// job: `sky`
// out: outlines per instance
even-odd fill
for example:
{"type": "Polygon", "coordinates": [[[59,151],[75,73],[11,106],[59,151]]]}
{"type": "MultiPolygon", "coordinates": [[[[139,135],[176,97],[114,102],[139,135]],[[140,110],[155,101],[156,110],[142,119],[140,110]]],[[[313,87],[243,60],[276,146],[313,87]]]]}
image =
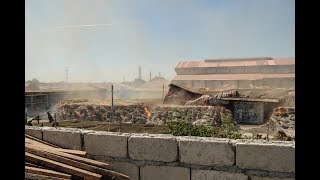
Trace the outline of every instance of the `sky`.
{"type": "Polygon", "coordinates": [[[159,74],[170,81],[175,75],[174,68],[179,61],[198,60],[218,58],[255,57],[261,56],[282,57],[295,57],[295,0],[26,0],[25,12],[25,80],[36,78],[42,82],[58,82],[66,80],[66,68],[68,68],[68,82],[114,82],[131,81],[138,77],[138,67],[141,66],[142,72],[142,79],[148,80],[150,71],[153,77],[159,74]]]}

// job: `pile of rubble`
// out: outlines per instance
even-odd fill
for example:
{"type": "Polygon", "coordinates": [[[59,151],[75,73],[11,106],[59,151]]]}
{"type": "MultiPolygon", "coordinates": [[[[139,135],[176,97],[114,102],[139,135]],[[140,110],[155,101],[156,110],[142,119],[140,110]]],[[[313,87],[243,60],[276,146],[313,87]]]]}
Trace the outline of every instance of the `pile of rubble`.
{"type": "Polygon", "coordinates": [[[239,91],[230,91],[228,92],[224,92],[215,94],[214,96],[206,95],[202,95],[202,96],[198,98],[193,100],[188,101],[183,105],[198,105],[202,106],[215,105],[219,105],[224,104],[223,102],[225,101],[221,100],[221,98],[232,97],[238,97],[241,95],[237,92],[239,91]]]}
{"type": "Polygon", "coordinates": [[[134,124],[132,123],[162,125],[168,120],[189,120],[195,124],[210,124],[214,115],[216,111],[218,114],[227,112],[231,113],[231,111],[223,107],[219,106],[188,106],[166,105],[146,105],[142,104],[122,105],[118,105],[114,107],[114,113],[112,113],[111,106],[107,105],[94,104],[90,103],[72,103],[70,100],[68,104],[65,100],[62,104],[62,102],[56,107],[57,117],[58,121],[65,120],[76,120],[93,121],[97,121],[118,122],[120,119],[123,123],[134,124]]]}
{"type": "Polygon", "coordinates": [[[111,106],[105,105],[94,104],[72,103],[67,104],[62,104],[56,108],[58,120],[73,120],[96,121],[105,121],[116,122],[120,120],[125,123],[140,123],[145,124],[147,120],[145,113],[144,106],[142,105],[131,105],[125,106],[123,105],[114,107],[114,113],[112,113],[111,106]]]}
{"type": "Polygon", "coordinates": [[[270,118],[270,123],[275,130],[276,132],[275,137],[278,137],[283,139],[285,137],[295,138],[295,107],[277,107],[279,108],[275,108],[273,113],[270,118]]]}

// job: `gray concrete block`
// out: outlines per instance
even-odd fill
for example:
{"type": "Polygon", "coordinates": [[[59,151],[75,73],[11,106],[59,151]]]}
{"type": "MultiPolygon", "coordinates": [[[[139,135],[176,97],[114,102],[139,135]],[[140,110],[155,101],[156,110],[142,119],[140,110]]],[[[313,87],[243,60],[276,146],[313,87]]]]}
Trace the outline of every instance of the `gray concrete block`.
{"type": "Polygon", "coordinates": [[[295,172],[295,149],[293,145],[285,143],[284,144],[276,143],[236,143],[236,165],[241,168],[246,169],[258,169],[271,171],[286,172],[295,172]]]}
{"type": "Polygon", "coordinates": [[[140,167],[140,179],[143,180],[190,180],[190,170],[189,168],[179,167],[173,167],[159,166],[145,165],[147,166],[140,167]]]}
{"type": "Polygon", "coordinates": [[[231,143],[230,145],[228,139],[211,138],[191,137],[179,137],[178,139],[180,162],[191,164],[199,165],[216,166],[232,166],[235,161],[235,157],[233,149],[231,143]]]}
{"type": "Polygon", "coordinates": [[[69,149],[77,150],[81,150],[81,133],[79,129],[67,128],[56,128],[46,127],[44,128],[43,129],[43,140],[61,147],[69,149]]]}
{"type": "Polygon", "coordinates": [[[251,180],[293,180],[296,178],[287,178],[273,177],[265,177],[255,176],[251,176],[251,180]]]}
{"type": "Polygon", "coordinates": [[[27,134],[34,137],[42,140],[42,128],[33,126],[25,126],[25,134],[27,134]]]}
{"type": "Polygon", "coordinates": [[[191,180],[248,180],[248,176],[244,174],[240,173],[234,173],[221,171],[207,170],[191,170],[191,180]]]}
{"type": "Polygon", "coordinates": [[[125,133],[121,133],[103,132],[95,132],[93,133],[88,133],[84,134],[84,148],[87,153],[93,155],[100,155],[104,156],[117,157],[126,158],[127,156],[127,140],[129,136],[129,135],[125,133]]]}
{"type": "Polygon", "coordinates": [[[166,162],[172,162],[177,160],[178,156],[177,142],[175,138],[173,136],[167,135],[147,135],[143,136],[143,135],[139,136],[136,135],[132,136],[128,139],[128,148],[129,156],[131,159],[138,160],[159,161],[166,162]]]}
{"type": "Polygon", "coordinates": [[[117,161],[110,163],[112,168],[112,170],[126,175],[129,176],[130,180],[139,180],[139,167],[136,165],[131,163],[123,162],[115,162],[117,161]]]}

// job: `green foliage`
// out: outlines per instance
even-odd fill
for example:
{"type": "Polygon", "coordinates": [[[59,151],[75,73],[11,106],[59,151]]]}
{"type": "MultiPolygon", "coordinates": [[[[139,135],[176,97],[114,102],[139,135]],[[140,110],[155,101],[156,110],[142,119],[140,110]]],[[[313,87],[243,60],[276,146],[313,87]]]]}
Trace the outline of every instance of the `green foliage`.
{"type": "Polygon", "coordinates": [[[165,124],[166,128],[167,126],[167,130],[165,133],[174,135],[175,136],[190,136],[211,137],[226,138],[235,139],[239,139],[243,136],[242,135],[239,131],[238,127],[234,125],[231,114],[223,114],[221,118],[222,118],[222,123],[220,127],[214,127],[206,125],[193,125],[186,117],[184,120],[178,121],[167,121],[165,124]]]}
{"type": "Polygon", "coordinates": [[[187,136],[189,135],[194,136],[209,137],[212,135],[213,131],[213,130],[210,126],[202,125],[193,125],[190,123],[186,121],[169,121],[164,124],[166,125],[168,129],[165,133],[172,134],[176,136],[187,136]]]}

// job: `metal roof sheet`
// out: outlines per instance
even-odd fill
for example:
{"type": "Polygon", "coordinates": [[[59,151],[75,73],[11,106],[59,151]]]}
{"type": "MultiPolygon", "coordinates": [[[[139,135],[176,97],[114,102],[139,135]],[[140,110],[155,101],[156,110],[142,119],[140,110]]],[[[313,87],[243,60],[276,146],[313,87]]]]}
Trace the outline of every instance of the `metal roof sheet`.
{"type": "Polygon", "coordinates": [[[230,61],[231,60],[225,61],[207,61],[203,60],[197,61],[182,61],[177,64],[176,68],[195,68],[214,67],[230,67],[249,66],[258,66],[277,65],[295,65],[295,58],[274,58],[272,59],[268,59],[264,60],[258,59],[260,60],[254,60],[250,59],[246,60],[240,59],[242,60],[235,60],[237,59],[230,61]]]}
{"type": "Polygon", "coordinates": [[[295,76],[295,74],[204,74],[202,75],[177,75],[172,79],[175,80],[255,80],[271,78],[294,78],[295,76]]]}

